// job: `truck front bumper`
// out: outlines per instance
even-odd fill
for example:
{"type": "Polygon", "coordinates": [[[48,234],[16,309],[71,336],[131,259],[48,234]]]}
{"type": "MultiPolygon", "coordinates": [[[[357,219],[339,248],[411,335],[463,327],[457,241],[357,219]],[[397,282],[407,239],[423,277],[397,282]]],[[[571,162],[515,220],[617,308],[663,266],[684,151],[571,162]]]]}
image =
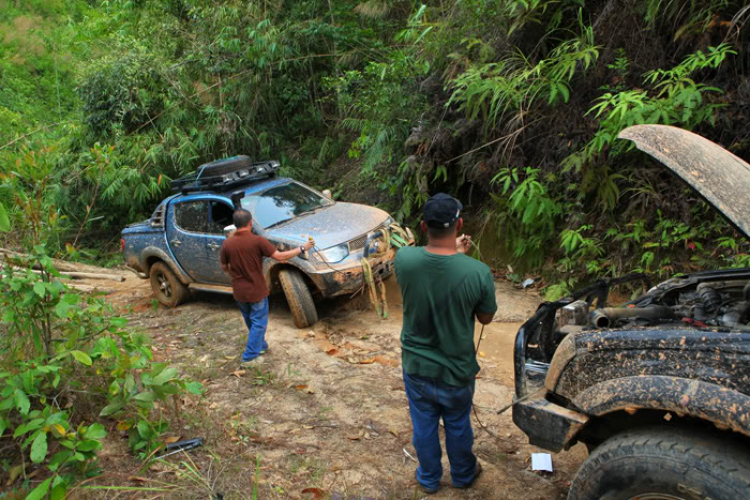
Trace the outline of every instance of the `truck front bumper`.
{"type": "Polygon", "coordinates": [[[540,391],[538,396],[530,396],[530,399],[519,401],[513,405],[513,421],[529,438],[529,443],[556,453],[568,448],[575,443],[575,436],[588,421],[589,417],[584,414],[565,408],[547,400],[540,391]]]}
{"type": "MultiPolygon", "coordinates": [[[[325,298],[352,294],[361,290],[365,283],[364,270],[360,262],[349,266],[325,266],[317,272],[307,274],[325,298]]],[[[373,277],[376,281],[380,279],[384,280],[394,273],[394,262],[396,249],[391,248],[384,255],[377,257],[372,257],[368,259],[372,268],[373,277]]]]}

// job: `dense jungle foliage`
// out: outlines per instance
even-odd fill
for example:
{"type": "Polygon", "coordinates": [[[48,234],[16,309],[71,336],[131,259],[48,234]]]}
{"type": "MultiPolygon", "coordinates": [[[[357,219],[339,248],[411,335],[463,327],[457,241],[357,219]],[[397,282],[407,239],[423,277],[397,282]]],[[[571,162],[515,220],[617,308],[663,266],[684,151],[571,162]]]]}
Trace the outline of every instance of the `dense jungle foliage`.
{"type": "Polygon", "coordinates": [[[463,199],[486,260],[494,264],[511,263],[517,271],[544,272],[560,284],[548,289],[549,296],[562,294],[577,281],[634,270],[667,275],[704,266],[737,266],[750,264],[746,242],[707,206],[650,159],[615,137],[625,126],[641,123],[671,124],[697,132],[750,160],[750,140],[744,129],[750,107],[748,34],[744,28],[750,9],[732,0],[429,0],[425,1],[259,0],[0,0],[0,199],[14,230],[5,236],[8,246],[42,242],[49,251],[105,259],[123,224],[145,218],[168,190],[168,180],[193,171],[200,163],[240,153],[281,160],[285,172],[346,199],[379,204],[411,224],[428,194],[447,190],[463,199]],[[492,252],[500,244],[507,252],[492,252]]]}

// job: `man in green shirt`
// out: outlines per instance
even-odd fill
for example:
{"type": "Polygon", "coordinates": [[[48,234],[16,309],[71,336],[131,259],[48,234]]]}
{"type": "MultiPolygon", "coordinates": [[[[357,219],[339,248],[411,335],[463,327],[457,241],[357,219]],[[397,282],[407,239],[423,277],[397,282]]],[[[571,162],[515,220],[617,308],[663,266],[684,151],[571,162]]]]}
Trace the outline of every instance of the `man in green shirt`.
{"type": "Polygon", "coordinates": [[[497,308],[493,276],[488,266],[464,254],[470,244],[467,236],[456,237],[464,224],[460,216],[461,202],[441,192],[425,202],[421,227],[429,235],[426,247],[406,247],[398,250],[395,261],[395,271],[402,293],[404,308],[402,335],[402,361],[405,385],[413,427],[413,441],[419,460],[416,477],[423,491],[430,494],[437,492],[442,475],[441,450],[438,433],[439,421],[443,419],[453,487],[469,488],[481,472],[481,466],[472,452],[473,436],[470,419],[475,377],[479,370],[474,347],[475,318],[484,325],[491,321],[497,308]]]}

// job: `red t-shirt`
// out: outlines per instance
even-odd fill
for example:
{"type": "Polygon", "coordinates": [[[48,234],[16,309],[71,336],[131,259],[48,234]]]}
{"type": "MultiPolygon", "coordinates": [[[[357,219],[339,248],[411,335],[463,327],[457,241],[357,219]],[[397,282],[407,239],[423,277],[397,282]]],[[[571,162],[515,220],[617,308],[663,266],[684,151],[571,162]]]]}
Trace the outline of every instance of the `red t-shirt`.
{"type": "Polygon", "coordinates": [[[269,295],[269,289],[263,275],[262,268],[263,257],[271,257],[277,250],[268,240],[254,234],[248,229],[240,229],[224,241],[220,254],[220,260],[223,265],[229,265],[229,272],[235,300],[252,303],[261,301],[269,295]]]}

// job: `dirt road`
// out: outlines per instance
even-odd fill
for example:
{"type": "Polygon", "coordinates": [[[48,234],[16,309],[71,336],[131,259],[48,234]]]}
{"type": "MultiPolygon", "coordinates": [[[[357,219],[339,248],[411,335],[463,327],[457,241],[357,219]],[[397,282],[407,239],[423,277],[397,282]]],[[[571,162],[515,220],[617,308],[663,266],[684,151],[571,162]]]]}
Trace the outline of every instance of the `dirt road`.
{"type": "MultiPolygon", "coordinates": [[[[414,480],[415,452],[410,442],[411,428],[401,374],[399,338],[401,322],[400,296],[394,281],[388,282],[389,319],[380,320],[362,299],[331,301],[321,304],[321,321],[308,331],[295,328],[283,298],[272,297],[270,325],[267,337],[271,349],[261,367],[242,372],[237,369],[247,333],[232,297],[203,293],[195,294],[190,302],[172,311],[156,305],[147,282],[132,276],[117,286],[107,299],[129,319],[131,327],[151,334],[156,358],[174,363],[186,375],[204,382],[207,392],[203,400],[185,400],[180,424],[174,426],[174,437],[205,437],[207,446],[190,453],[193,464],[185,458],[171,457],[172,466],[158,465],[136,480],[127,469],[137,470],[138,463],[128,455],[125,444],[106,447],[102,464],[106,473],[100,483],[142,486],[156,480],[172,485],[174,498],[204,498],[221,493],[224,498],[252,498],[252,486],[257,473],[259,498],[361,498],[413,499],[423,497],[414,480]]],[[[486,328],[478,357],[482,368],[477,384],[475,403],[479,419],[497,439],[474,422],[476,452],[484,465],[484,473],[472,489],[465,491],[451,489],[447,459],[443,456],[445,475],[436,499],[542,499],[565,498],[570,478],[587,454],[579,448],[553,457],[555,474],[530,472],[530,453],[537,450],[527,444],[525,436],[512,424],[510,411],[498,417],[495,410],[511,402],[513,382],[512,344],[520,320],[532,314],[539,300],[534,292],[520,291],[505,283],[497,283],[499,310],[494,322],[486,328]]]]}

